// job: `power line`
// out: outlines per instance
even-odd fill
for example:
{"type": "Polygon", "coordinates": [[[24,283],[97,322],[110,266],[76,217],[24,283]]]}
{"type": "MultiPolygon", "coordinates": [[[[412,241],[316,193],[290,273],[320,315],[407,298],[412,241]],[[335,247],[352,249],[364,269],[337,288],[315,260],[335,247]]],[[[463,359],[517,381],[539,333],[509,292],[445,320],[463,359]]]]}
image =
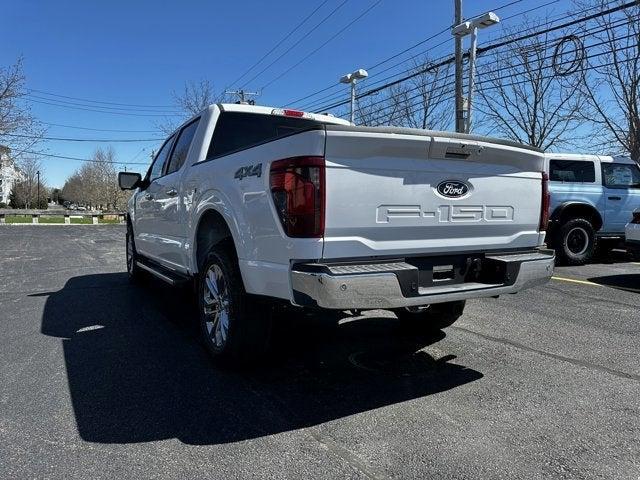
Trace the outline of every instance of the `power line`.
{"type": "Polygon", "coordinates": [[[22,151],[22,153],[31,154],[31,155],[49,157],[53,158],[69,160],[85,162],[94,163],[108,163],[112,164],[133,165],[141,165],[148,166],[150,162],[137,162],[115,161],[99,160],[83,158],[66,156],[30,151],[22,151]]]}
{"type": "Polygon", "coordinates": [[[93,131],[110,132],[121,133],[157,133],[159,130],[132,130],[110,129],[105,129],[77,126],[61,124],[39,121],[39,123],[50,126],[67,128],[84,130],[93,131]]]}
{"type": "Polygon", "coordinates": [[[5,136],[20,138],[25,138],[39,140],[61,141],[78,142],[87,142],[130,143],[149,142],[153,142],[162,141],[162,138],[142,139],[87,139],[59,137],[54,137],[30,135],[16,134],[5,133],[0,135],[0,137],[5,136]]]}
{"type": "Polygon", "coordinates": [[[346,4],[348,0],[344,0],[326,16],[317,24],[310,30],[305,33],[301,38],[287,49],[274,60],[261,70],[249,80],[244,83],[241,88],[245,88],[249,84],[261,75],[273,65],[286,55],[290,51],[297,46],[306,38],[336,13],[340,9],[346,4]]]}
{"type": "MultiPolygon", "coordinates": [[[[533,43],[530,47],[538,47],[542,50],[550,49],[563,41],[563,38],[548,40],[544,42],[533,43]]],[[[504,71],[504,67],[500,66],[494,69],[483,70],[483,75],[504,71]]],[[[596,26],[592,31],[584,32],[582,36],[586,37],[589,34],[601,33],[604,29],[596,26]]],[[[608,41],[599,41],[601,42],[591,44],[584,47],[585,50],[605,44],[608,41]]],[[[413,92],[422,88],[422,85],[418,85],[403,92],[405,94],[413,92]]],[[[508,68],[512,69],[517,67],[526,66],[525,61],[520,63],[510,64],[508,68]]],[[[612,25],[616,28],[631,23],[623,19],[620,23],[612,25]]],[[[587,59],[602,55],[609,52],[601,52],[584,57],[587,59]]],[[[537,61],[544,61],[553,58],[555,54],[551,54],[541,58],[537,61]]],[[[383,99],[368,105],[369,108],[384,102],[388,99],[383,99]]],[[[452,78],[454,74],[450,74],[440,79],[441,81],[452,78]]],[[[502,78],[507,78],[515,74],[512,71],[505,76],[497,78],[498,80],[502,78]]],[[[577,49],[565,51],[564,53],[569,54],[577,52],[577,49]]],[[[556,64],[559,65],[571,64],[572,60],[556,64]]],[[[631,34],[619,39],[622,40],[635,36],[631,34]]],[[[483,80],[476,83],[479,85],[487,82],[487,80],[483,80]]],[[[409,98],[408,100],[418,98],[421,94],[409,98]]],[[[549,65],[542,68],[553,68],[553,65],[549,65]]],[[[618,50],[621,51],[629,48],[629,47],[618,50]]],[[[518,74],[523,72],[515,72],[518,74]]]]}
{"type": "MultiPolygon", "coordinates": [[[[451,27],[447,26],[438,32],[391,56],[386,58],[371,66],[366,67],[367,71],[371,71],[384,64],[402,55],[415,48],[428,42],[449,31],[451,27]]],[[[294,105],[299,102],[315,96],[328,90],[339,87],[338,83],[329,86],[312,93],[308,94],[303,97],[287,102],[288,105],[294,105]]],[[[504,19],[504,21],[513,17],[536,10],[560,1],[561,0],[553,0],[549,2],[529,9],[523,12],[520,12],[504,19]]],[[[515,0],[497,7],[491,10],[496,11],[520,3],[525,0],[515,0]]],[[[378,73],[378,75],[404,63],[422,54],[426,53],[426,50],[401,62],[378,73]]],[[[448,39],[431,48],[430,51],[452,40],[448,39]]]]}
{"type": "Polygon", "coordinates": [[[175,116],[179,114],[148,114],[128,112],[108,111],[89,108],[86,108],[57,103],[48,102],[39,100],[27,99],[25,101],[32,103],[49,105],[58,107],[63,108],[101,113],[129,116],[148,117],[166,117],[175,116]]]}
{"type": "MultiPolygon", "coordinates": [[[[451,37],[426,50],[416,53],[410,57],[380,71],[377,75],[379,75],[401,65],[406,65],[407,62],[434,50],[443,45],[452,41],[451,37]]],[[[334,93],[315,100],[310,104],[299,107],[304,110],[313,109],[327,101],[335,102],[344,97],[342,93],[334,93]]],[[[395,73],[374,82],[367,82],[370,87],[378,85],[399,75],[405,74],[409,72],[415,71],[415,66],[395,73]]],[[[550,5],[558,2],[561,0],[554,0],[512,15],[501,20],[503,22],[513,18],[550,5]]],[[[506,34],[495,39],[495,41],[510,37],[506,34]]],[[[434,63],[447,57],[446,56],[442,56],[434,60],[434,63]]],[[[549,25],[560,19],[556,19],[543,25],[549,25]]],[[[511,4],[506,4],[493,10],[502,8],[511,4]]],[[[565,15],[562,19],[571,17],[573,15],[565,15]]],[[[336,87],[339,85],[333,85],[332,87],[336,87]]]]}
{"type": "Polygon", "coordinates": [[[70,96],[58,94],[42,90],[28,88],[27,91],[32,92],[38,93],[50,96],[68,99],[100,104],[121,106],[132,107],[151,108],[170,109],[174,109],[176,105],[157,105],[135,104],[122,103],[103,101],[89,99],[70,96]]]}
{"type": "Polygon", "coordinates": [[[294,33],[304,24],[319,10],[330,0],[325,0],[317,7],[301,21],[291,30],[265,54],[247,70],[239,77],[229,85],[233,86],[243,78],[266,58],[289,38],[294,33]]]}
{"type": "MultiPolygon", "coordinates": [[[[494,77],[476,82],[479,85],[516,76],[524,72],[514,72],[513,69],[518,67],[525,66],[525,62],[510,64],[509,67],[510,71],[502,76],[494,77]]],[[[543,42],[531,45],[534,47],[538,46],[542,49],[550,49],[556,44],[562,41],[562,39],[554,39],[543,42]]],[[[585,56],[584,60],[612,53],[611,51],[604,51],[585,56]]],[[[422,92],[415,95],[404,100],[409,103],[410,108],[420,103],[411,104],[411,100],[420,99],[422,92]]],[[[498,67],[494,69],[483,71],[483,75],[505,71],[505,67],[498,67]]],[[[584,47],[586,49],[600,46],[607,43],[607,41],[601,41],[584,47]]],[[[385,98],[370,104],[366,107],[371,108],[388,100],[385,98]]],[[[553,58],[555,53],[535,60],[541,62],[553,58]]],[[[409,93],[420,89],[422,85],[419,85],[403,92],[405,95],[409,93]]],[[[574,60],[568,60],[555,65],[560,65],[571,64],[574,60]]],[[[623,24],[619,23],[613,26],[617,27],[631,23],[623,20],[623,24]]],[[[619,52],[633,48],[628,46],[617,50],[619,52]]],[[[553,65],[551,64],[540,68],[547,69],[552,69],[553,65]]],[[[623,40],[635,36],[631,34],[618,40],[623,40]]],[[[441,85],[441,88],[451,87],[451,83],[441,85]]],[[[441,100],[443,94],[440,94],[436,101],[437,105],[441,100]]],[[[602,29],[598,31],[596,27],[592,33],[600,33],[602,29]]],[[[373,119],[377,120],[384,117],[384,114],[373,119]]],[[[451,74],[440,80],[442,80],[453,77],[451,74]]],[[[490,90],[498,87],[489,87],[484,90],[490,90]]],[[[572,50],[564,53],[571,53],[578,50],[572,50]]],[[[454,97],[448,97],[444,100],[452,99],[454,97]]],[[[587,35],[586,31],[583,36],[587,35]]]]}
{"type": "MultiPolygon", "coordinates": [[[[531,81],[526,79],[487,87],[483,89],[485,92],[511,86],[524,84],[531,81]]],[[[514,72],[512,71],[501,76],[483,80],[477,83],[477,85],[503,80],[503,79],[517,77],[520,72],[514,72]]],[[[583,67],[579,70],[583,72],[613,65],[616,62],[608,62],[610,63],[583,67]]],[[[412,101],[419,98],[422,94],[418,94],[405,100],[409,102],[407,106],[410,111],[419,104],[419,101],[411,103],[412,101]]],[[[585,57],[585,60],[613,53],[609,50],[593,54],[585,57]]],[[[444,90],[439,96],[434,107],[443,102],[453,99],[453,95],[448,97],[443,98],[444,90]]],[[[554,73],[539,77],[540,81],[558,76],[554,73]]],[[[376,122],[385,117],[384,114],[373,118],[373,121],[376,122]]],[[[628,46],[622,49],[618,49],[617,52],[634,48],[634,46],[628,46]]],[[[398,115],[394,115],[387,120],[387,122],[393,122],[398,115]]],[[[542,68],[549,69],[553,69],[552,64],[542,68]]],[[[561,65],[573,62],[570,60],[565,62],[559,63],[561,65]]],[[[632,59],[619,61],[619,63],[624,63],[632,59]]],[[[502,69],[495,69],[493,72],[504,70],[502,69]]],[[[590,46],[596,46],[606,42],[604,42],[590,46]]],[[[519,64],[513,66],[520,66],[525,64],[519,64]]]]}
{"type": "Polygon", "coordinates": [[[99,106],[83,103],[74,102],[66,100],[59,100],[41,96],[37,95],[25,95],[26,98],[32,99],[34,98],[39,100],[52,101],[65,105],[79,106],[83,107],[94,108],[99,108],[103,110],[113,111],[134,112],[162,113],[174,113],[178,111],[174,108],[171,110],[157,110],[136,108],[124,107],[99,106]]]}
{"type": "Polygon", "coordinates": [[[374,4],[370,6],[363,12],[318,47],[312,51],[296,63],[266,84],[261,88],[265,89],[266,88],[281,78],[296,67],[298,66],[325,46],[333,40],[351,26],[363,17],[370,11],[374,8],[381,3],[382,0],[377,0],[374,4]]]}
{"type": "MultiPolygon", "coordinates": [[[[401,65],[406,65],[407,62],[420,56],[426,54],[453,40],[449,38],[428,49],[417,53],[408,58],[397,63],[377,73],[379,75],[401,65]]],[[[298,107],[304,110],[312,109],[326,101],[334,102],[344,97],[342,93],[331,93],[313,101],[309,104],[298,107]]],[[[546,7],[559,2],[561,0],[551,0],[549,2],[518,12],[506,17],[502,18],[501,23],[509,20],[546,7]]],[[[416,70],[412,67],[400,71],[374,82],[368,81],[369,86],[377,85],[395,77],[416,70]]],[[[334,84],[329,86],[288,103],[294,105],[298,102],[312,97],[331,89],[335,89],[341,86],[338,84],[334,84]]],[[[574,14],[562,14],[544,23],[540,26],[544,27],[565,19],[574,17],[574,14]]],[[[495,11],[520,2],[516,1],[499,6],[493,9],[495,11]]],[[[510,34],[504,34],[494,39],[495,42],[510,37],[510,34]]],[[[618,0],[613,0],[604,5],[605,7],[614,4],[618,0]]],[[[600,7],[593,7],[585,11],[594,10],[600,7]]],[[[399,53],[389,58],[389,60],[395,58],[399,53]]],[[[378,63],[380,64],[386,63],[386,60],[378,63]]],[[[440,59],[446,58],[443,55],[440,59]]],[[[374,67],[367,67],[370,70],[374,67]]],[[[447,28],[442,31],[447,31],[447,28]]],[[[419,42],[417,45],[423,42],[419,42]]]]}
{"type": "MultiPolygon", "coordinates": [[[[484,47],[479,47],[477,51],[478,55],[516,42],[569,27],[583,22],[617,12],[638,4],[635,0],[597,13],[539,31],[529,33],[513,38],[504,41],[493,43],[484,47]]],[[[398,84],[434,69],[454,62],[453,56],[447,59],[395,80],[379,87],[373,88],[356,96],[356,100],[378,92],[384,89],[398,84]]],[[[343,100],[333,104],[324,106],[315,111],[326,111],[349,103],[349,100],[343,100]]]]}

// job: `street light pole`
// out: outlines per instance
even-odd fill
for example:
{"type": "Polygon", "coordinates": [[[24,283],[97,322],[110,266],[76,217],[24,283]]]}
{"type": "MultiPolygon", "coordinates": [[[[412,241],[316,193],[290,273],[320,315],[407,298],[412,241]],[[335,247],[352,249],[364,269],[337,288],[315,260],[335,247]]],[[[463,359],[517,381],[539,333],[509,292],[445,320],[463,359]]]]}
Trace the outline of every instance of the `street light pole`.
{"type": "MultiPolygon", "coordinates": [[[[461,39],[467,35],[471,35],[471,44],[469,54],[469,80],[467,100],[467,110],[465,132],[470,134],[471,120],[471,109],[474,86],[476,63],[477,37],[478,29],[486,28],[496,24],[500,21],[499,17],[493,12],[488,12],[480,16],[460,23],[452,28],[451,34],[455,37],[461,39]]],[[[458,127],[457,121],[456,126],[458,127]]]]}
{"type": "Polygon", "coordinates": [[[350,122],[353,123],[355,118],[354,115],[355,96],[356,86],[357,79],[353,79],[350,83],[351,92],[350,101],[350,122]]]}
{"type": "MultiPolygon", "coordinates": [[[[462,49],[463,45],[461,36],[454,36],[455,46],[455,124],[456,132],[461,133],[465,133],[465,111],[463,97],[463,53],[462,49]]],[[[455,10],[454,25],[459,25],[462,21],[462,0],[455,0],[455,10]]]]}
{"type": "Polygon", "coordinates": [[[355,87],[357,80],[366,78],[368,75],[367,71],[363,69],[359,69],[351,73],[345,75],[339,79],[339,83],[350,84],[350,122],[354,124],[355,114],[355,106],[356,92],[355,87]]]}
{"type": "Polygon", "coordinates": [[[471,44],[469,56],[469,79],[468,86],[467,109],[466,129],[466,133],[470,133],[471,128],[472,110],[472,102],[474,87],[476,64],[477,36],[478,27],[473,27],[471,34],[471,44]]]}

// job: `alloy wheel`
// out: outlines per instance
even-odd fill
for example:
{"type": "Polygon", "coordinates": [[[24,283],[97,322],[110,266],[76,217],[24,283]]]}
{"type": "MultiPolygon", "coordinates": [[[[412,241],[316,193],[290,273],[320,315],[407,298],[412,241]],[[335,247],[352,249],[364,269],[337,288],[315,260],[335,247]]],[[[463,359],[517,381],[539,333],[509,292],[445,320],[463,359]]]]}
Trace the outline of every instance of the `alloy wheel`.
{"type": "Polygon", "coordinates": [[[230,297],[229,292],[223,271],[218,265],[214,264],[209,267],[204,277],[203,294],[203,305],[206,330],[209,339],[216,348],[222,349],[226,343],[228,335],[230,314],[230,297]]]}

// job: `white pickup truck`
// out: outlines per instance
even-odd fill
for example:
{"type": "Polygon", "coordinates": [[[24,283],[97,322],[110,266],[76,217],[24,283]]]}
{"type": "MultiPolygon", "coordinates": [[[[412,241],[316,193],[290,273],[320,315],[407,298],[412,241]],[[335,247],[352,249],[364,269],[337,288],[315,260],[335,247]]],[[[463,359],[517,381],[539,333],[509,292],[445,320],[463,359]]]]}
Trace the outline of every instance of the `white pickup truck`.
{"type": "Polygon", "coordinates": [[[301,307],[341,310],[392,309],[402,321],[415,323],[428,330],[450,326],[462,313],[466,299],[512,293],[547,282],[554,269],[554,252],[542,248],[549,211],[543,152],[507,141],[476,136],[401,128],[357,127],[334,117],[284,109],[232,104],[211,105],[172,134],[159,150],[145,177],[127,171],[118,174],[121,189],[136,189],[129,202],[127,224],[127,270],[133,280],[146,271],[171,284],[196,281],[203,338],[212,356],[241,360],[265,349],[269,336],[272,306],[276,299],[301,307]]]}

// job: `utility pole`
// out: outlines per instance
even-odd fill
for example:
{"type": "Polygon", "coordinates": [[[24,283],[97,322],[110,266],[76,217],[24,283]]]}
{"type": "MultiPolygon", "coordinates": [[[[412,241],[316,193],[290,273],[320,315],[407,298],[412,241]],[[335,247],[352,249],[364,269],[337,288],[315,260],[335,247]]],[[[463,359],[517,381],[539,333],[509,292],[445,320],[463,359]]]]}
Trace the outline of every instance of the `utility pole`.
{"type": "MultiPolygon", "coordinates": [[[[463,42],[462,37],[454,36],[455,46],[455,128],[456,132],[463,133],[465,130],[465,112],[463,96],[463,42]]],[[[462,0],[454,0],[455,4],[455,12],[454,25],[458,25],[462,23],[462,0]]]]}
{"type": "Polygon", "coordinates": [[[40,195],[40,172],[39,170],[35,173],[37,173],[37,201],[36,208],[39,209],[40,207],[40,201],[39,203],[40,195]]]}
{"type": "Polygon", "coordinates": [[[234,91],[225,91],[225,94],[230,95],[237,95],[239,99],[237,103],[255,105],[255,100],[249,99],[248,101],[246,97],[252,97],[250,96],[256,97],[261,94],[258,92],[247,92],[242,89],[234,91]]]}

